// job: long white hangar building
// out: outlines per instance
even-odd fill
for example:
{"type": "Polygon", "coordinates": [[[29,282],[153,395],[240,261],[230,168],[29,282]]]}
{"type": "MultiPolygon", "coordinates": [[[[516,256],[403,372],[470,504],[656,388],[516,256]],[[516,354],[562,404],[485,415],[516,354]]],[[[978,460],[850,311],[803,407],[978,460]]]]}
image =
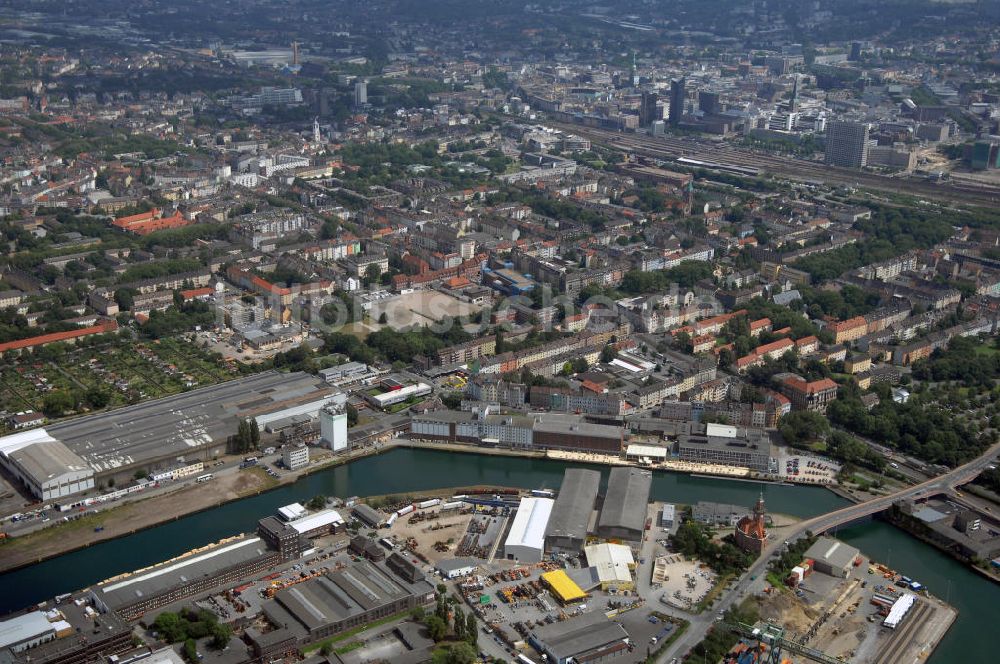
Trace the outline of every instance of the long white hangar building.
{"type": "Polygon", "coordinates": [[[57,499],[92,489],[95,485],[95,473],[86,461],[69,449],[66,445],[49,435],[45,429],[34,429],[0,438],[0,465],[22,482],[33,495],[43,501],[57,499]]]}
{"type": "Polygon", "coordinates": [[[545,534],[555,500],[548,498],[524,497],[520,502],[504,545],[504,556],[509,559],[516,560],[525,563],[532,563],[541,562],[544,554],[544,540],[545,534]]]}

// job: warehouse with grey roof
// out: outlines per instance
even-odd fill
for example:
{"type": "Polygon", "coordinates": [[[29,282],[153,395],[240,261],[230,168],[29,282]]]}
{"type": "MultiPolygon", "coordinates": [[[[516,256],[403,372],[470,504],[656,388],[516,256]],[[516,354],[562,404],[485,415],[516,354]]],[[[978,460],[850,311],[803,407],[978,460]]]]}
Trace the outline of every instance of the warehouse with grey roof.
{"type": "Polygon", "coordinates": [[[597,534],[604,539],[620,539],[630,541],[640,541],[644,529],[652,479],[651,471],[630,467],[616,467],[611,470],[607,489],[597,527],[597,534]]]}
{"type": "Polygon", "coordinates": [[[557,664],[568,664],[568,662],[594,662],[624,654],[628,648],[628,634],[622,625],[611,620],[601,611],[593,611],[564,621],[540,626],[533,630],[529,637],[529,643],[540,652],[548,656],[548,661],[557,664]]]}
{"type": "Polygon", "coordinates": [[[579,553],[585,544],[600,485],[601,475],[599,471],[583,469],[569,469],[565,471],[562,484],[555,500],[545,533],[545,549],[549,551],[579,553]]]}
{"type": "Polygon", "coordinates": [[[833,576],[847,578],[854,561],[860,553],[858,549],[837,540],[827,537],[821,537],[805,552],[805,558],[814,560],[814,570],[833,576]]]}
{"type": "Polygon", "coordinates": [[[240,536],[223,542],[198,549],[168,561],[105,581],[94,588],[93,597],[103,610],[113,610],[127,620],[136,620],[146,612],[215,587],[240,580],[250,575],[265,571],[282,561],[278,551],[270,549],[260,537],[240,536]]]}
{"type": "Polygon", "coordinates": [[[255,375],[134,405],[104,413],[72,420],[47,427],[47,433],[83,460],[100,481],[113,477],[120,480],[131,479],[136,469],[151,470],[174,463],[180,456],[189,461],[209,459],[225,450],[227,438],[236,431],[240,419],[255,418],[262,429],[275,418],[312,413],[316,417],[323,405],[339,397],[341,393],[314,376],[302,372],[284,373],[269,371],[255,375]]]}
{"type": "Polygon", "coordinates": [[[378,563],[362,561],[284,589],[263,605],[264,613],[272,624],[286,626],[303,642],[314,641],[404,610],[426,605],[434,600],[434,588],[419,569],[397,553],[393,553],[386,561],[378,563]]]}

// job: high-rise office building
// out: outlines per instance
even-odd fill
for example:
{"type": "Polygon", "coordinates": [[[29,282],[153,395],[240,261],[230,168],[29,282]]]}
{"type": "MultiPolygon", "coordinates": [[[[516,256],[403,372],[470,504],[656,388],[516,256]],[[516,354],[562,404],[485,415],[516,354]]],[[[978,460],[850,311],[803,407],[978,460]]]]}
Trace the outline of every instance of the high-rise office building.
{"type": "Polygon", "coordinates": [[[657,117],[657,109],[658,95],[654,92],[642,91],[641,102],[639,112],[639,122],[640,126],[645,127],[650,126],[656,120],[662,119],[662,117],[657,117]]]}
{"type": "Polygon", "coordinates": [[[720,96],[718,92],[703,91],[699,91],[699,107],[702,112],[707,115],[713,115],[719,113],[721,110],[720,96]]]}
{"type": "Polygon", "coordinates": [[[670,114],[669,120],[672,125],[678,125],[684,113],[685,100],[686,94],[686,82],[684,78],[671,80],[671,93],[669,110],[670,114]]]}
{"type": "Polygon", "coordinates": [[[360,108],[368,104],[367,86],[367,82],[363,80],[360,80],[355,83],[354,92],[354,105],[360,108]]]}
{"type": "Polygon", "coordinates": [[[826,128],[826,145],[825,160],[827,164],[850,168],[859,168],[867,165],[870,126],[865,123],[846,121],[829,121],[826,128]]]}

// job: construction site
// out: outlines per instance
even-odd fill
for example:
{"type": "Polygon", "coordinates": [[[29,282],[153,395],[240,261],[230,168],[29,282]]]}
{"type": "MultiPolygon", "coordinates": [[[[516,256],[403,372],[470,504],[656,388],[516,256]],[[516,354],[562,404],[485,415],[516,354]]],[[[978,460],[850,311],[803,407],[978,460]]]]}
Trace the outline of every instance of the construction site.
{"type": "Polygon", "coordinates": [[[873,664],[916,664],[927,659],[958,615],[954,609],[928,593],[918,581],[900,575],[885,565],[867,560],[851,547],[827,538],[820,538],[782,587],[768,588],[760,600],[761,623],[730,626],[744,637],[731,655],[731,662],[746,663],[807,662],[873,664]],[[817,554],[831,554],[822,560],[808,557],[817,554]]]}

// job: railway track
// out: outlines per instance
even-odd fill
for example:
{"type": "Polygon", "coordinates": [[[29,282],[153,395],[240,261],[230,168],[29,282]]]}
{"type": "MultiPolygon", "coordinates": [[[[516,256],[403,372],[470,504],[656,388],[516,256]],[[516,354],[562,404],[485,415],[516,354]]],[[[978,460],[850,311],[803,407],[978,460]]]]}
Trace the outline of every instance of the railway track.
{"type": "Polygon", "coordinates": [[[716,146],[700,140],[669,137],[654,137],[624,134],[611,131],[558,123],[553,125],[587,138],[596,143],[650,157],[670,161],[683,157],[756,169],[787,180],[811,184],[820,183],[865,188],[887,193],[904,194],[941,202],[994,207],[1000,205],[1000,188],[982,185],[947,183],[936,184],[922,181],[882,176],[829,166],[792,158],[783,158],[765,154],[760,154],[723,145],[716,146]]]}
{"type": "Polygon", "coordinates": [[[902,653],[912,642],[915,635],[924,624],[933,610],[927,602],[918,600],[917,604],[911,609],[911,613],[905,619],[904,625],[893,633],[887,645],[876,657],[873,664],[897,664],[901,661],[899,657],[902,653]]]}

